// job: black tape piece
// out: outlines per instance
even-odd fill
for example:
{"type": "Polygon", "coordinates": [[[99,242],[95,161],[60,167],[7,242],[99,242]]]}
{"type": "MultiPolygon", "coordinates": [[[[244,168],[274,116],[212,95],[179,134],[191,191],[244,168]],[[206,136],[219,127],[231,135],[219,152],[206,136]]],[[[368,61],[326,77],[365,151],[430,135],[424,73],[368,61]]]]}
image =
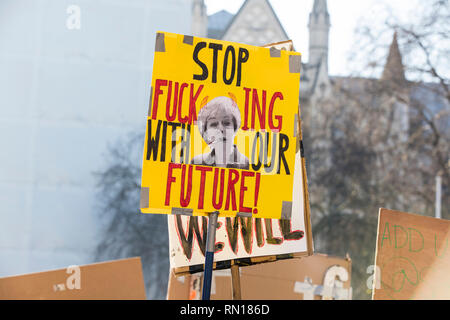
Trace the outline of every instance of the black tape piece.
{"type": "Polygon", "coordinates": [[[246,213],[242,212],[238,212],[236,215],[236,217],[246,217],[250,218],[252,217],[252,213],[250,212],[246,213]]]}
{"type": "Polygon", "coordinates": [[[189,266],[189,273],[192,274],[200,272],[203,272],[204,270],[204,266],[202,265],[192,265],[194,266],[189,266]]]}
{"type": "Polygon", "coordinates": [[[148,208],[149,206],[149,188],[147,187],[143,187],[141,188],[140,199],[140,208],[148,208]]]}
{"type": "Polygon", "coordinates": [[[301,56],[299,55],[290,55],[289,58],[289,72],[292,73],[300,73],[301,65],[301,56]]]}
{"type": "Polygon", "coordinates": [[[164,37],[164,33],[157,33],[156,35],[155,48],[155,52],[165,52],[165,46],[164,37]]]}
{"type": "Polygon", "coordinates": [[[282,204],[281,219],[288,220],[290,220],[292,215],[292,202],[288,201],[283,201],[282,204]]]}
{"type": "Polygon", "coordinates": [[[281,260],[290,259],[294,257],[293,254],[280,254],[282,255],[277,255],[276,258],[277,260],[281,260]]]}
{"type": "Polygon", "coordinates": [[[216,264],[216,270],[227,269],[231,268],[231,260],[226,260],[224,261],[217,261],[216,264]]]}
{"type": "Polygon", "coordinates": [[[186,208],[182,208],[172,207],[171,214],[175,214],[191,216],[193,215],[193,209],[186,208]]]}
{"type": "Polygon", "coordinates": [[[239,259],[235,259],[236,264],[240,266],[249,266],[254,264],[253,262],[252,264],[251,258],[241,258],[239,259]]]}
{"type": "Polygon", "coordinates": [[[281,57],[281,50],[279,50],[274,47],[270,47],[270,57],[281,57]]]}
{"type": "Polygon", "coordinates": [[[183,41],[184,44],[193,45],[193,41],[194,37],[193,36],[185,35],[184,34],[183,41]]]}

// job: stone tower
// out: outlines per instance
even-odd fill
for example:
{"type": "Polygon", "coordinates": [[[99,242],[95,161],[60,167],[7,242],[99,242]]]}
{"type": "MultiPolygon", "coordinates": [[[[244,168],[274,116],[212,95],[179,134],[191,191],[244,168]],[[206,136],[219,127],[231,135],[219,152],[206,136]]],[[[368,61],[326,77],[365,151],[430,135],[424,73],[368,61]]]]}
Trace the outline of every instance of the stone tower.
{"type": "Polygon", "coordinates": [[[328,47],[329,37],[330,21],[329,14],[327,8],[327,4],[326,0],[314,0],[313,9],[309,16],[309,22],[308,26],[309,30],[309,65],[316,65],[321,62],[325,63],[325,70],[328,71],[328,47]]]}
{"type": "Polygon", "coordinates": [[[203,37],[207,37],[208,23],[207,11],[206,6],[203,0],[192,0],[192,15],[191,34],[194,36],[203,37]]]}
{"type": "Polygon", "coordinates": [[[406,84],[406,80],[404,70],[404,68],[400,51],[397,38],[397,34],[395,31],[393,38],[389,51],[385,66],[382,75],[381,79],[387,81],[393,81],[398,86],[403,86],[406,84]]]}
{"type": "Polygon", "coordinates": [[[390,46],[389,51],[380,81],[384,92],[383,100],[385,105],[392,107],[393,120],[395,124],[394,132],[399,136],[402,141],[406,142],[408,138],[409,122],[409,116],[410,92],[408,86],[408,82],[405,76],[405,72],[401,54],[398,43],[397,37],[397,33],[395,32],[390,46]]]}

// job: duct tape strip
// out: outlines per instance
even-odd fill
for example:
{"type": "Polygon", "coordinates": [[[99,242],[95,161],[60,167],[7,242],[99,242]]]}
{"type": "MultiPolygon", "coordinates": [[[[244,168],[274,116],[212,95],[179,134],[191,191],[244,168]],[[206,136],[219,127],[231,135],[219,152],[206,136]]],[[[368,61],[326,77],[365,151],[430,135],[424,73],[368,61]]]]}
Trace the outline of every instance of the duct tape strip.
{"type": "Polygon", "coordinates": [[[239,212],[235,215],[238,217],[247,217],[251,218],[252,217],[252,213],[250,212],[246,213],[242,212],[239,212]]]}
{"type": "Polygon", "coordinates": [[[239,258],[241,259],[236,259],[236,264],[238,264],[240,266],[249,266],[253,264],[251,258],[239,258]]]}
{"type": "Polygon", "coordinates": [[[292,215],[292,202],[290,201],[283,201],[282,204],[281,219],[288,220],[290,220],[292,215]]]}
{"type": "Polygon", "coordinates": [[[200,272],[203,272],[204,270],[204,266],[202,265],[192,265],[194,266],[189,266],[189,273],[192,274],[200,272]]]}
{"type": "Polygon", "coordinates": [[[289,72],[292,73],[300,73],[301,65],[301,56],[299,55],[290,55],[289,58],[289,72]]]}
{"type": "Polygon", "coordinates": [[[184,44],[193,45],[193,41],[194,37],[193,36],[185,35],[184,34],[183,41],[184,44]]]}
{"type": "Polygon", "coordinates": [[[217,261],[216,264],[216,269],[219,270],[224,269],[228,269],[230,268],[232,263],[230,262],[233,260],[225,260],[223,261],[217,261]]]}
{"type": "Polygon", "coordinates": [[[164,37],[164,33],[157,33],[156,35],[155,48],[155,52],[165,52],[165,46],[164,37]]]}
{"type": "Polygon", "coordinates": [[[171,214],[175,214],[191,216],[193,215],[193,209],[186,208],[182,208],[172,207],[172,209],[171,214]]]}
{"type": "Polygon", "coordinates": [[[147,187],[143,187],[141,188],[140,199],[140,208],[148,208],[149,206],[149,188],[147,187]]]}
{"type": "Polygon", "coordinates": [[[274,47],[270,47],[270,57],[281,57],[281,50],[277,49],[274,47]]]}
{"type": "Polygon", "coordinates": [[[150,90],[150,97],[148,111],[148,117],[150,117],[151,116],[152,102],[153,89],[151,85],[150,90]]]}
{"type": "Polygon", "coordinates": [[[277,258],[277,260],[283,260],[290,259],[294,258],[294,254],[292,253],[289,253],[285,254],[281,254],[276,256],[277,258]]]}

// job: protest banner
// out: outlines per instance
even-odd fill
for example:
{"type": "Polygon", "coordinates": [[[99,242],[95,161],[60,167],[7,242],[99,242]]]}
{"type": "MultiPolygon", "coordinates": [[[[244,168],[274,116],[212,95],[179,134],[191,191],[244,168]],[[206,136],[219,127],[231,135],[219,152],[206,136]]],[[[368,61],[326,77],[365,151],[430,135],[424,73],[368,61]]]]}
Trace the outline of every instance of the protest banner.
{"type": "MultiPolygon", "coordinates": [[[[241,292],[242,300],[327,300],[331,299],[342,300],[352,299],[351,276],[351,261],[350,257],[343,258],[317,253],[311,256],[249,266],[240,268],[241,292]]],[[[202,279],[202,274],[189,274],[177,277],[172,269],[169,280],[167,300],[178,300],[182,299],[197,300],[200,296],[200,286],[202,279]]],[[[231,273],[229,269],[214,271],[211,293],[211,300],[230,300],[232,296],[231,273]]]]}
{"type": "MultiPolygon", "coordinates": [[[[216,235],[215,269],[229,268],[233,265],[247,265],[309,255],[313,254],[313,249],[309,209],[309,205],[305,163],[301,144],[302,136],[300,118],[296,113],[295,117],[298,121],[294,128],[294,134],[297,138],[297,150],[294,168],[294,185],[292,195],[292,211],[291,220],[267,219],[238,217],[240,218],[219,217],[216,235]]],[[[170,259],[171,267],[176,275],[203,271],[203,262],[205,255],[206,226],[207,220],[203,217],[190,217],[171,214],[168,218],[170,249],[170,259]]],[[[291,40],[263,46],[272,50],[293,50],[293,45],[291,40]]]]}
{"type": "Polygon", "coordinates": [[[372,296],[373,300],[399,300],[450,299],[450,276],[449,272],[450,260],[450,250],[448,246],[450,227],[450,220],[435,218],[381,208],[379,212],[378,228],[372,296]]]}
{"type": "Polygon", "coordinates": [[[73,265],[63,269],[54,270],[0,278],[0,299],[5,300],[41,300],[45,299],[52,300],[123,300],[127,299],[138,300],[146,300],[145,286],[142,271],[142,267],[140,257],[135,258],[123,259],[79,266],[73,265]]]}
{"type": "Polygon", "coordinates": [[[218,212],[221,217],[251,217],[281,219],[291,219],[293,203],[294,170],[296,155],[300,150],[295,131],[298,126],[299,85],[301,61],[299,53],[163,32],[157,32],[151,92],[144,147],[141,186],[141,213],[183,214],[193,216],[207,216],[212,212],[218,212]]]}

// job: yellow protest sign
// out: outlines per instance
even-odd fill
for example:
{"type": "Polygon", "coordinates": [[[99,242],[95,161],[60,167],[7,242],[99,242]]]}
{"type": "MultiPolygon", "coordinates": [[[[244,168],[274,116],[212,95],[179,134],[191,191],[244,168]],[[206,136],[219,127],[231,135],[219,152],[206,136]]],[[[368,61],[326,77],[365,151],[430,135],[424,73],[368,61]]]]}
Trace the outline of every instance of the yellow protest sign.
{"type": "Polygon", "coordinates": [[[143,156],[141,188],[141,212],[148,213],[203,215],[218,211],[221,216],[238,216],[268,218],[290,218],[292,209],[293,181],[297,145],[296,126],[298,107],[301,57],[299,53],[163,32],[157,32],[150,102],[148,115],[143,156]]]}

